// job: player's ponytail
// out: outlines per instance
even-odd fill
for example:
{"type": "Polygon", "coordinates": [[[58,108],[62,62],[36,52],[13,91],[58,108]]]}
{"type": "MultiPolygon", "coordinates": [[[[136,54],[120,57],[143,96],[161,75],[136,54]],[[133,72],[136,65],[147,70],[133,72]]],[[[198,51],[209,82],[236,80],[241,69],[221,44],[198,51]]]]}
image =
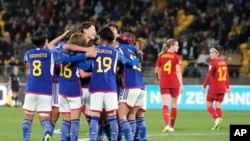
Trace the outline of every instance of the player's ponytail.
{"type": "Polygon", "coordinates": [[[158,55],[159,56],[160,56],[166,52],[172,45],[175,45],[175,41],[176,42],[178,41],[172,38],[169,39],[165,40],[163,43],[161,51],[158,55]]]}

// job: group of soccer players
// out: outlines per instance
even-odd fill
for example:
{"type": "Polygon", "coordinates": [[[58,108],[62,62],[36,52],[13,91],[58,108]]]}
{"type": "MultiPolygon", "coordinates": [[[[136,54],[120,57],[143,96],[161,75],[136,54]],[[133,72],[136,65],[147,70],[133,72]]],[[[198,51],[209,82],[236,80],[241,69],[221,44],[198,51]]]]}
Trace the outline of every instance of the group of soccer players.
{"type": "MultiPolygon", "coordinates": [[[[179,50],[179,45],[177,40],[171,38],[163,42],[162,49],[158,56],[155,71],[156,77],[159,82],[160,91],[162,99],[162,112],[165,126],[162,132],[167,132],[167,131],[171,132],[175,131],[174,126],[177,114],[177,103],[178,97],[182,92],[183,84],[182,80],[181,65],[181,61],[180,57],[175,53],[179,50]],[[171,98],[171,110],[169,111],[168,101],[169,94],[171,98]]],[[[209,69],[203,85],[203,93],[205,93],[205,89],[208,85],[209,87],[207,94],[206,101],[207,110],[214,120],[214,124],[211,130],[215,130],[219,128],[222,122],[222,112],[221,105],[224,98],[225,93],[230,94],[229,81],[230,83],[228,72],[227,63],[220,56],[222,53],[222,46],[218,45],[210,48],[209,56],[211,61],[209,63],[209,69]],[[213,104],[215,103],[215,109],[213,104]]]]}
{"type": "Polygon", "coordinates": [[[126,33],[119,35],[117,26],[112,23],[107,24],[99,31],[98,36],[94,25],[88,21],[80,24],[78,30],[69,30],[59,36],[49,43],[48,42],[46,35],[43,31],[39,30],[32,34],[31,41],[36,46],[25,53],[24,60],[29,63],[29,72],[27,79],[25,90],[25,99],[23,107],[25,112],[25,116],[22,127],[24,141],[30,140],[31,126],[35,112],[39,113],[39,117],[43,130],[43,141],[50,141],[55,126],[58,119],[59,113],[62,114],[63,120],[60,126],[60,141],[77,141],[79,133],[81,111],[83,112],[89,125],[89,137],[91,141],[102,140],[104,132],[108,139],[113,141],[122,140],[123,135],[127,141],[143,141],[147,140],[146,134],[147,130],[144,119],[145,105],[144,101],[145,93],[144,82],[141,74],[140,59],[141,52],[135,46],[135,38],[132,34],[126,33]]]}
{"type": "MultiPolygon", "coordinates": [[[[140,61],[142,60],[142,52],[135,47],[135,36],[130,33],[119,34],[119,30],[115,24],[109,23],[102,28],[97,35],[95,27],[91,22],[84,22],[79,25],[78,30],[69,30],[59,36],[49,43],[46,35],[43,31],[39,30],[32,34],[31,41],[36,46],[25,53],[24,60],[29,63],[29,72],[24,92],[26,93],[23,108],[25,112],[25,116],[22,127],[24,141],[30,141],[31,127],[35,112],[39,113],[39,119],[43,128],[43,141],[50,141],[60,112],[63,118],[60,127],[60,141],[77,141],[79,133],[81,112],[84,114],[89,126],[89,137],[91,141],[102,140],[104,132],[110,141],[121,141],[123,136],[128,141],[147,141],[147,128],[144,120],[145,104],[145,88],[143,79],[141,73],[140,61]]],[[[181,68],[181,59],[176,53],[179,48],[178,41],[174,39],[169,39],[164,42],[161,53],[159,54],[155,70],[157,80],[158,80],[163,103],[162,110],[165,125],[163,132],[170,131],[174,131],[174,126],[177,114],[177,102],[179,94],[181,94],[183,86],[181,68]],[[169,94],[171,97],[171,110],[169,110],[168,101],[169,94]]],[[[211,60],[209,70],[206,78],[204,82],[204,89],[209,85],[207,100],[207,108],[212,117],[216,120],[212,130],[218,129],[222,121],[222,114],[221,105],[225,93],[229,93],[229,80],[227,66],[225,61],[219,57],[221,53],[220,47],[216,46],[210,49],[210,56],[211,60]],[[212,105],[216,100],[216,110],[212,105]]]]}

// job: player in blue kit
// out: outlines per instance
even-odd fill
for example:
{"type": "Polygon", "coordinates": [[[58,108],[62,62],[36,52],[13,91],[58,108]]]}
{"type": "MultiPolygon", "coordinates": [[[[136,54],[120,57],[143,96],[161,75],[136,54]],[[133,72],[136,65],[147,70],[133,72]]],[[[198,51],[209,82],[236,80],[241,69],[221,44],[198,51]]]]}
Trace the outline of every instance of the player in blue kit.
{"type": "Polygon", "coordinates": [[[48,42],[47,37],[45,32],[38,30],[31,35],[31,40],[35,47],[31,49],[26,52],[24,57],[24,61],[30,64],[29,67],[29,73],[27,77],[26,87],[24,91],[25,97],[23,108],[25,112],[25,118],[22,125],[23,139],[25,141],[29,141],[31,132],[31,126],[34,116],[34,112],[38,112],[40,121],[43,128],[43,141],[51,141],[51,130],[52,128],[50,122],[51,103],[52,95],[52,78],[54,65],[53,56],[50,50],[44,47],[48,42]]]}
{"type": "Polygon", "coordinates": [[[117,90],[116,77],[116,70],[117,62],[120,61],[124,64],[126,63],[130,65],[138,64],[139,59],[134,61],[126,59],[125,57],[118,53],[119,52],[112,47],[108,45],[112,43],[114,38],[114,34],[109,28],[105,27],[99,33],[100,37],[101,45],[97,47],[98,51],[96,59],[91,61],[92,68],[92,72],[89,90],[90,92],[90,103],[91,117],[89,134],[90,136],[90,140],[96,140],[98,135],[99,128],[100,114],[104,108],[107,113],[109,125],[110,123],[111,140],[117,140],[118,126],[116,114],[116,110],[118,109],[117,90]]]}
{"type": "MultiPolygon", "coordinates": [[[[85,55],[81,53],[77,53],[74,56],[70,57],[74,53],[70,51],[66,50],[61,50],[62,56],[68,56],[68,60],[64,58],[61,60],[60,67],[60,72],[58,80],[59,82],[59,112],[63,114],[63,121],[60,128],[60,139],[63,140],[67,140],[70,138],[71,141],[75,141],[78,139],[79,129],[79,121],[81,110],[82,105],[82,101],[81,96],[82,96],[80,83],[79,74],[79,70],[78,66],[81,61],[87,56],[88,56],[88,51],[85,55]],[[69,59],[72,58],[77,58],[80,60],[74,59],[69,59]],[[73,63],[68,63],[68,62],[72,62],[73,63]]],[[[75,32],[77,33],[72,34],[68,42],[68,43],[75,44],[82,46],[85,45],[85,41],[83,37],[83,34],[79,32],[75,32]]]]}
{"type": "MultiPolygon", "coordinates": [[[[130,131],[129,127],[132,131],[134,136],[135,136],[137,130],[136,115],[137,111],[144,105],[145,92],[144,81],[141,72],[141,68],[140,64],[132,66],[124,65],[122,68],[123,87],[124,91],[120,93],[119,100],[119,106],[118,113],[120,126],[121,130],[125,136],[126,139],[127,132],[126,134],[125,131],[130,131]],[[125,122],[129,122],[130,127],[127,123],[125,122]],[[133,81],[130,80],[133,79],[133,81]]],[[[131,46],[136,43],[135,42],[135,38],[132,34],[128,33],[123,33],[125,34],[121,34],[118,40],[120,44],[119,49],[122,54],[127,57],[131,59],[133,59],[137,58],[137,54],[132,50],[131,51],[131,46]]],[[[142,138],[140,139],[142,140],[146,140],[146,136],[142,138]]]]}

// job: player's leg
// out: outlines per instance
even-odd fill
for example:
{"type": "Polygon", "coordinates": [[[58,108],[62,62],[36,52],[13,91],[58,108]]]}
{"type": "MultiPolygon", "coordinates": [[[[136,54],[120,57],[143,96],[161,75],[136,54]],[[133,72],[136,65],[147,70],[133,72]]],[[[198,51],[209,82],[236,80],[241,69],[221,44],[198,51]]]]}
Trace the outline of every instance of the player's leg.
{"type": "Polygon", "coordinates": [[[136,120],[137,126],[137,130],[135,136],[135,141],[146,141],[147,139],[147,128],[144,118],[144,114],[146,111],[146,106],[145,108],[143,107],[141,108],[137,111],[136,120]]]}
{"type": "Polygon", "coordinates": [[[60,126],[60,140],[64,140],[66,141],[70,140],[70,119],[71,121],[70,115],[70,111],[69,104],[66,98],[67,97],[65,97],[61,95],[60,94],[58,98],[59,106],[59,111],[62,115],[63,119],[60,126]]]}
{"type": "Polygon", "coordinates": [[[81,97],[78,97],[74,98],[68,98],[70,109],[71,122],[70,129],[70,136],[71,140],[75,140],[74,141],[78,140],[78,138],[80,126],[79,127],[80,121],[81,109],[82,105],[81,101],[81,97]]]}
{"type": "Polygon", "coordinates": [[[163,130],[161,131],[164,132],[168,131],[169,127],[169,111],[168,102],[168,98],[170,94],[170,89],[166,88],[161,88],[160,91],[161,91],[162,103],[163,107],[162,105],[162,113],[164,121],[165,126],[163,130]]]}
{"type": "Polygon", "coordinates": [[[177,103],[180,92],[180,89],[178,88],[171,88],[171,105],[170,120],[170,126],[169,131],[174,131],[174,127],[177,115],[177,103]]]}
{"type": "Polygon", "coordinates": [[[52,132],[52,126],[50,120],[50,113],[52,109],[51,110],[52,105],[51,100],[52,102],[52,96],[49,96],[39,95],[37,99],[38,99],[37,102],[37,109],[36,109],[39,114],[39,118],[42,126],[43,128],[43,141],[49,141],[51,140],[52,132]]]}
{"type": "Polygon", "coordinates": [[[120,131],[128,141],[129,141],[133,140],[136,129],[136,126],[135,115],[138,108],[135,109],[135,111],[131,111],[134,113],[131,113],[131,119],[132,120],[128,121],[127,117],[130,110],[133,109],[138,97],[140,94],[141,89],[128,89],[130,90],[125,90],[120,92],[119,99],[119,107],[118,111],[119,123],[120,131]],[[133,131],[132,129],[133,126],[133,131]],[[134,134],[133,132],[134,130],[134,134]],[[135,118],[132,118],[133,117],[135,118]]]}
{"type": "Polygon", "coordinates": [[[117,140],[119,131],[118,130],[118,125],[117,114],[116,116],[118,107],[117,93],[105,93],[104,102],[103,100],[104,104],[105,111],[106,111],[108,116],[107,117],[108,121],[110,125],[110,132],[111,134],[110,139],[113,141],[113,140],[117,140]],[[113,102],[110,102],[111,101],[113,102]]]}
{"type": "MultiPolygon", "coordinates": [[[[130,110],[127,117],[131,127],[134,137],[135,140],[136,136],[136,133],[140,132],[139,131],[139,129],[137,125],[137,114],[140,108],[141,109],[144,105],[145,107],[145,90],[141,89],[134,89],[134,93],[132,93],[135,98],[136,98],[136,95],[138,95],[136,100],[134,104],[134,107],[131,109],[130,110]]],[[[138,141],[140,138],[138,135],[137,137],[138,141]]],[[[134,101],[128,100],[132,103],[134,101]]]]}
{"type": "Polygon", "coordinates": [[[30,94],[26,94],[25,96],[23,108],[25,113],[25,116],[22,124],[22,128],[23,140],[25,141],[29,141],[30,139],[31,132],[32,128],[31,127],[34,115],[34,113],[36,106],[35,107],[36,103],[37,102],[32,99],[36,97],[36,95],[30,94]]]}
{"type": "Polygon", "coordinates": [[[221,105],[224,98],[224,94],[223,93],[221,94],[217,94],[216,103],[216,112],[218,115],[218,116],[215,120],[214,130],[215,129],[219,129],[219,128],[222,123],[222,114],[221,105]]]}
{"type": "Polygon", "coordinates": [[[52,133],[52,135],[55,131],[55,133],[59,133],[59,129],[54,131],[55,126],[57,121],[59,117],[59,108],[58,101],[59,87],[58,83],[53,83],[52,86],[52,106],[51,117],[52,133]]]}
{"type": "Polygon", "coordinates": [[[14,104],[14,107],[18,107],[18,99],[19,91],[19,87],[15,87],[17,88],[12,88],[12,101],[14,102],[13,106],[14,104]]]}
{"type": "Polygon", "coordinates": [[[97,92],[99,93],[94,93],[90,94],[90,108],[91,114],[89,128],[89,136],[90,140],[97,140],[99,131],[100,116],[101,116],[100,114],[103,110],[104,93],[101,93],[97,92]]]}

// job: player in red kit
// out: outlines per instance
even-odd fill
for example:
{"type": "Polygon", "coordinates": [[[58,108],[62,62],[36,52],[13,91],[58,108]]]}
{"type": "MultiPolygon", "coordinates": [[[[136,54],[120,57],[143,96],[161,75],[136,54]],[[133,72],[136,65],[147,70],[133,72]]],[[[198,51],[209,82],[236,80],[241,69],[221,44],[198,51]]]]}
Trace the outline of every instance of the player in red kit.
{"type": "Polygon", "coordinates": [[[162,99],[162,103],[163,105],[162,110],[165,126],[162,132],[164,132],[168,131],[173,132],[174,130],[174,126],[176,118],[177,112],[177,103],[178,97],[182,90],[182,80],[181,65],[181,61],[180,57],[174,52],[177,52],[179,48],[178,41],[174,39],[168,39],[168,40],[164,42],[161,53],[158,55],[158,59],[156,63],[155,73],[158,81],[159,81],[159,85],[162,99]],[[170,94],[171,98],[171,111],[169,111],[168,100],[170,94]],[[170,116],[170,121],[169,119],[170,116]]]}
{"type": "Polygon", "coordinates": [[[227,63],[223,59],[219,57],[221,53],[221,46],[215,46],[217,47],[212,47],[210,50],[210,58],[211,60],[208,72],[203,85],[203,93],[205,93],[205,90],[206,86],[210,86],[209,87],[207,94],[206,103],[207,109],[208,111],[215,121],[212,130],[219,129],[220,126],[222,122],[222,114],[221,105],[224,98],[225,93],[230,94],[229,83],[229,79],[227,63]],[[216,108],[212,107],[214,102],[215,102],[216,108]]]}

